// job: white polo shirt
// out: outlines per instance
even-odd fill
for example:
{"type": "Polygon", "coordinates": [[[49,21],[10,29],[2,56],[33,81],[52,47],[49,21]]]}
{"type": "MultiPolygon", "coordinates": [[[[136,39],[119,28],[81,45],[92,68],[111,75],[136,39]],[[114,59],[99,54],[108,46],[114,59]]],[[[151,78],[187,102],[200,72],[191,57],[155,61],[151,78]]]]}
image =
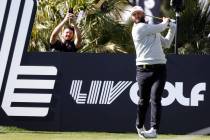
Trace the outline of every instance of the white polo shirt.
{"type": "Polygon", "coordinates": [[[172,23],[170,23],[170,28],[166,37],[163,37],[160,33],[168,28],[168,24],[167,22],[163,22],[159,24],[152,24],[140,23],[136,24],[134,23],[132,31],[132,35],[136,51],[136,65],[153,64],[166,64],[166,60],[165,55],[162,48],[163,47],[169,48],[173,40],[176,30],[176,24],[172,23]]]}

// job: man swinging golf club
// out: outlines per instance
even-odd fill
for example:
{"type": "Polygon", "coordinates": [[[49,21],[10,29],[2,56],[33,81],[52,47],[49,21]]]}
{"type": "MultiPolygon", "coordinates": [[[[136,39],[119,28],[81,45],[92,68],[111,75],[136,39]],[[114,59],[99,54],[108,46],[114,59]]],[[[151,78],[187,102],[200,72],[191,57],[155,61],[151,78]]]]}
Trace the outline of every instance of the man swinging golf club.
{"type": "Polygon", "coordinates": [[[173,40],[176,30],[176,24],[171,22],[169,18],[163,17],[163,21],[159,24],[147,24],[145,21],[145,14],[143,9],[139,6],[134,6],[131,11],[131,16],[134,23],[132,31],[132,35],[135,47],[136,53],[136,62],[137,70],[136,79],[138,83],[139,89],[139,101],[137,109],[137,115],[136,126],[139,137],[150,138],[156,138],[160,123],[161,111],[161,96],[164,90],[166,79],[166,60],[165,55],[162,48],[163,47],[169,48],[173,40]],[[151,117],[150,124],[151,128],[147,131],[142,129],[144,125],[146,113],[150,104],[151,106],[151,117]],[[165,38],[160,33],[164,31],[169,28],[169,30],[165,38]]]}

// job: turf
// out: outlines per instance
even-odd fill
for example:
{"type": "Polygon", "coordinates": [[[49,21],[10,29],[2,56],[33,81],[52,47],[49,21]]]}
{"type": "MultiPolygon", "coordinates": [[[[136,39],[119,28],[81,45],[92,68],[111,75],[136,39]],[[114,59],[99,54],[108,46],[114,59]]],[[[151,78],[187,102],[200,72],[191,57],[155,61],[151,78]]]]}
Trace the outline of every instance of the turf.
{"type": "MultiPolygon", "coordinates": [[[[125,133],[121,134],[117,133],[102,133],[84,132],[69,132],[61,133],[57,132],[53,133],[51,132],[34,132],[30,131],[32,132],[4,132],[0,133],[0,140],[139,140],[138,136],[136,134],[132,133],[125,133]]],[[[210,136],[186,136],[168,135],[159,135],[157,139],[156,140],[199,140],[210,140],[210,136]]]]}
{"type": "MultiPolygon", "coordinates": [[[[105,133],[87,132],[48,132],[32,131],[28,131],[26,130],[13,127],[0,127],[0,140],[140,140],[138,137],[138,135],[134,133],[105,133]]],[[[159,135],[157,139],[154,140],[210,140],[210,136],[202,136],[196,135],[198,136],[178,135],[159,135]]]]}

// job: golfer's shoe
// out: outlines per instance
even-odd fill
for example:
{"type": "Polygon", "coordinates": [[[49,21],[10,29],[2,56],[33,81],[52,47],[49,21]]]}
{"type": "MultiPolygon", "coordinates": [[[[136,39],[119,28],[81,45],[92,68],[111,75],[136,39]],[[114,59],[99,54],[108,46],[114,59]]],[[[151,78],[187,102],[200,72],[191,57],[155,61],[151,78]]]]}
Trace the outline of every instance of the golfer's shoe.
{"type": "Polygon", "coordinates": [[[143,130],[145,129],[136,127],[138,135],[140,138],[144,138],[145,137],[141,134],[145,131],[143,130]]]}
{"type": "Polygon", "coordinates": [[[145,138],[157,138],[157,130],[153,128],[149,129],[151,130],[146,131],[142,131],[141,133],[144,137],[145,138]]]}

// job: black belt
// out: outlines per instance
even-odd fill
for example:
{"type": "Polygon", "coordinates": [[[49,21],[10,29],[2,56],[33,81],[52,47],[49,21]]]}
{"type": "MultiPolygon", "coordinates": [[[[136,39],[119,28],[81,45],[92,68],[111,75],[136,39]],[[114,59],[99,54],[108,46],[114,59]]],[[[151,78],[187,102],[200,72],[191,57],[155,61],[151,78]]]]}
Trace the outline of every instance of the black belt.
{"type": "Polygon", "coordinates": [[[137,67],[144,68],[144,69],[149,68],[149,69],[152,68],[156,68],[166,66],[166,64],[146,64],[144,65],[137,65],[137,67]]]}

